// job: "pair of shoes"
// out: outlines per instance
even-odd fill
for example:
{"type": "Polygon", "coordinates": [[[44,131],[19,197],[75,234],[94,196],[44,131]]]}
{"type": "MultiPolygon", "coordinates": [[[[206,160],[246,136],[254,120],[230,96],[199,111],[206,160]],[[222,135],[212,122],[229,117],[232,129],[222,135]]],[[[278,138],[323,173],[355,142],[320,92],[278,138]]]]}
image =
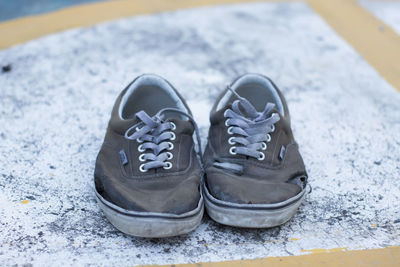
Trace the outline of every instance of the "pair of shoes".
{"type": "Polygon", "coordinates": [[[144,237],[169,237],[187,233],[195,229],[201,222],[205,206],[210,217],[219,223],[238,227],[261,228],[273,227],[284,223],[292,217],[301,203],[306,193],[307,174],[290,127],[290,118],[285,99],[277,87],[267,77],[257,74],[246,74],[235,80],[218,98],[211,112],[208,141],[204,155],[202,153],[198,128],[185,101],[171,84],[159,76],[146,74],[138,77],[125,88],[116,100],[103,144],[97,158],[94,175],[96,199],[107,218],[118,230],[130,235],[144,237]]]}

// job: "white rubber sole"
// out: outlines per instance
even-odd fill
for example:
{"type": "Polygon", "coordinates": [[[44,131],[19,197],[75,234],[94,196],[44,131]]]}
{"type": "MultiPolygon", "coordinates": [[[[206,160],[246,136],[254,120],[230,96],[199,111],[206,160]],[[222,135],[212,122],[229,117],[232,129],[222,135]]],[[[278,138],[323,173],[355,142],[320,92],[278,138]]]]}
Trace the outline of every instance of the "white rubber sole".
{"type": "Polygon", "coordinates": [[[144,212],[140,212],[125,210],[106,200],[95,190],[96,198],[100,207],[109,221],[114,226],[120,231],[126,234],[139,237],[154,238],[171,237],[185,234],[191,232],[200,224],[204,211],[203,199],[202,195],[196,209],[186,213],[178,215],[174,214],[144,212]]]}
{"type": "Polygon", "coordinates": [[[222,224],[236,227],[251,228],[268,228],[278,226],[290,220],[296,212],[306,194],[306,189],[304,189],[299,194],[292,198],[280,203],[270,204],[239,204],[222,201],[213,197],[209,192],[205,184],[203,188],[206,209],[209,216],[215,221],[222,224]]]}

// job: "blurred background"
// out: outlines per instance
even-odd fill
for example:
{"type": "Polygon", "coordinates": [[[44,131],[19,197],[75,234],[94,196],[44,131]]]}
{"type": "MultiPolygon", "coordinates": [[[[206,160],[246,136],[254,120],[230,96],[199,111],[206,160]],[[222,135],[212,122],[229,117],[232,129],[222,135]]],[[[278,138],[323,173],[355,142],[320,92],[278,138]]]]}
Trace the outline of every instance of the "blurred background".
{"type": "Polygon", "coordinates": [[[400,0],[260,0],[118,0],[109,1],[79,0],[0,0],[0,266],[21,266],[127,266],[151,264],[165,264],[236,261],[232,266],[247,266],[247,259],[260,259],[260,264],[277,258],[280,264],[285,262],[321,266],[328,261],[333,266],[400,266],[400,0]],[[186,99],[200,128],[202,141],[205,145],[209,123],[209,111],[219,93],[236,77],[247,72],[257,72],[269,76],[282,91],[289,105],[294,133],[305,162],[313,190],[292,220],[280,227],[256,230],[220,226],[205,216],[201,226],[189,235],[161,240],[148,240],[126,236],[110,225],[99,209],[93,194],[92,182],[95,159],[103,140],[112,107],[118,94],[135,77],[143,73],[156,73],[169,80],[186,99]]]}
{"type": "Polygon", "coordinates": [[[30,15],[41,14],[47,12],[53,11],[58,9],[76,5],[84,3],[98,2],[103,0],[0,0],[0,21],[3,21],[17,18],[30,15]]]}

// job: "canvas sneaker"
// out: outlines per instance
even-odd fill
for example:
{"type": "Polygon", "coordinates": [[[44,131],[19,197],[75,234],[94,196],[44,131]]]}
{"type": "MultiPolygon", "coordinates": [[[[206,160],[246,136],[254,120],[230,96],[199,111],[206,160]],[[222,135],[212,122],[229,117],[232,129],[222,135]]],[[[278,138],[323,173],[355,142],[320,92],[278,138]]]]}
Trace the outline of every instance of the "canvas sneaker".
{"type": "Polygon", "coordinates": [[[210,118],[211,124],[204,158],[206,175],[203,187],[206,209],[211,218],[220,223],[239,227],[260,228],[277,226],[286,222],[293,216],[301,203],[306,193],[307,175],[303,161],[291,130],[289,113],[286,102],[281,92],[269,78],[258,74],[246,74],[235,80],[218,98],[211,112],[210,118]]]}
{"type": "Polygon", "coordinates": [[[197,126],[185,101],[168,81],[156,75],[147,74],[138,77],[121,92],[114,105],[103,144],[97,157],[94,176],[96,200],[110,222],[119,230],[130,235],[144,237],[164,237],[180,235],[192,231],[200,224],[203,214],[203,202],[200,185],[202,170],[195,148],[194,136],[197,132],[197,141],[200,145],[197,126]]]}

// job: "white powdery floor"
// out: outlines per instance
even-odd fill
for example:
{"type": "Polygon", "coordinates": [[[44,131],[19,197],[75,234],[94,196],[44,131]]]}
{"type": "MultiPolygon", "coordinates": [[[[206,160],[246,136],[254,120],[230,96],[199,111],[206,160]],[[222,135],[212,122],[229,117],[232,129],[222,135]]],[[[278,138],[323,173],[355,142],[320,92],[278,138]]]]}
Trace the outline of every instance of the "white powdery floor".
{"type": "Polygon", "coordinates": [[[71,264],[112,265],[160,264],[293,255],[317,248],[335,248],[360,249],[400,245],[400,93],[390,86],[345,42],[304,3],[261,3],[203,8],[124,19],[56,34],[5,50],[0,51],[0,62],[13,64],[10,72],[0,74],[0,262],[6,265],[30,263],[38,266],[71,264]],[[143,239],[126,236],[112,227],[98,208],[92,190],[92,181],[95,158],[102,142],[114,100],[127,83],[140,73],[158,73],[171,81],[188,101],[201,128],[202,138],[207,139],[208,113],[216,97],[228,82],[238,75],[248,72],[258,72],[270,76],[279,86],[288,100],[294,131],[306,164],[313,190],[292,220],[281,227],[262,230],[237,229],[216,224],[207,217],[196,231],[186,236],[166,239],[143,239]]]}

